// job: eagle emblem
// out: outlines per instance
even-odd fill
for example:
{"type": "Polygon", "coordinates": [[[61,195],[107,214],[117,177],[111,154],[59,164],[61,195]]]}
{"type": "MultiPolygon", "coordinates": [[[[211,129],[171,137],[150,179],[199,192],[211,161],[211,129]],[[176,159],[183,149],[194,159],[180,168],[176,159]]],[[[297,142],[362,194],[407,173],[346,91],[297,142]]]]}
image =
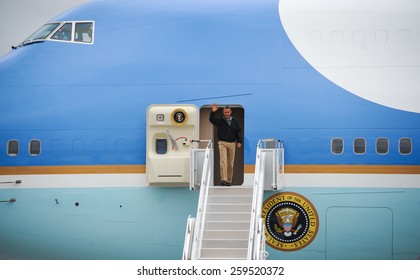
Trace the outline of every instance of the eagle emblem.
{"type": "Polygon", "coordinates": [[[299,212],[297,210],[290,208],[282,208],[275,213],[277,220],[278,225],[276,224],[274,225],[274,229],[279,233],[287,237],[293,236],[292,235],[292,234],[296,235],[302,227],[302,225],[301,224],[297,225],[298,220],[299,216],[299,212]]]}
{"type": "Polygon", "coordinates": [[[171,120],[174,125],[181,126],[187,123],[188,117],[188,115],[186,111],[182,109],[178,108],[179,109],[175,109],[171,114],[171,120]]]}

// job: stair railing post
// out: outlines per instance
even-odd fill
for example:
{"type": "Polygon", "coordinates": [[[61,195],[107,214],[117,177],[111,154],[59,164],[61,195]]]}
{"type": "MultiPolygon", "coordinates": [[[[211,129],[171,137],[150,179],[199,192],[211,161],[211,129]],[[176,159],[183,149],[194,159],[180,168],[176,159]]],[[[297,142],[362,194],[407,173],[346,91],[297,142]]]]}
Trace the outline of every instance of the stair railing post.
{"type": "Polygon", "coordinates": [[[269,139],[265,140],[258,140],[255,165],[254,184],[250,231],[249,236],[248,259],[265,259],[268,254],[265,249],[265,242],[264,221],[262,218],[262,208],[264,192],[265,187],[270,188],[275,192],[279,187],[283,189],[284,161],[284,152],[281,140],[276,143],[274,139],[269,139]]]}
{"type": "Polygon", "coordinates": [[[278,144],[279,158],[279,166],[280,164],[279,171],[279,181],[278,185],[279,185],[281,189],[284,188],[284,179],[285,171],[284,152],[284,143],[281,141],[279,141],[278,144]]]}
{"type": "Polygon", "coordinates": [[[202,174],[201,179],[199,199],[198,204],[197,211],[197,215],[195,223],[194,235],[192,247],[191,259],[195,260],[200,258],[205,218],[209,186],[213,183],[213,152],[212,143],[210,140],[206,149],[205,155],[202,174]]]}
{"type": "Polygon", "coordinates": [[[257,149],[255,165],[255,169],[253,193],[251,219],[250,223],[248,252],[247,259],[256,259],[256,255],[258,255],[258,245],[258,235],[257,231],[258,225],[257,225],[261,210],[261,203],[258,202],[262,199],[264,188],[264,176],[262,176],[264,172],[264,167],[262,163],[264,161],[265,157],[262,151],[262,142],[260,139],[257,145],[257,149]]]}
{"type": "Polygon", "coordinates": [[[186,233],[185,232],[184,246],[183,251],[182,260],[191,260],[192,244],[192,243],[194,236],[195,218],[192,218],[190,214],[187,220],[186,233]]]}

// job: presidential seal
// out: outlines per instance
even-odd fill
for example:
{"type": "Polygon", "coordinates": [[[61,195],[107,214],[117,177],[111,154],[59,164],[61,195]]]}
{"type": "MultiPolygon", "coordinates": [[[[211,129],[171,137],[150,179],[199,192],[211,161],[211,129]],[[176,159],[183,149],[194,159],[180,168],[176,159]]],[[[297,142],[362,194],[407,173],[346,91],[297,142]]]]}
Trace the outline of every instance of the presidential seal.
{"type": "Polygon", "coordinates": [[[182,109],[175,109],[171,114],[171,120],[174,125],[182,126],[183,125],[186,123],[188,119],[188,115],[186,111],[182,109]]]}
{"type": "Polygon", "coordinates": [[[266,243],[272,248],[283,251],[292,251],[299,250],[309,245],[315,238],[318,231],[319,224],[318,215],[315,208],[309,200],[303,196],[292,192],[280,192],[269,197],[263,204],[262,214],[265,224],[266,243]]]}

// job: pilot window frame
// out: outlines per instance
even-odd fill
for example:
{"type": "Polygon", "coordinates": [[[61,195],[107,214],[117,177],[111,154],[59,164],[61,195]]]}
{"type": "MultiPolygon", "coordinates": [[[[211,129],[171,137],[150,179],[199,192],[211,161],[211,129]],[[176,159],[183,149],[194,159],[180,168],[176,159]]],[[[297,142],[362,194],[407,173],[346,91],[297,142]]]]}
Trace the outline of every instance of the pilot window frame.
{"type": "MultiPolygon", "coordinates": [[[[94,22],[92,21],[76,21],[78,22],[74,22],[73,39],[75,43],[89,44],[93,44],[94,34],[94,22]],[[91,24],[90,37],[90,41],[85,41],[83,38],[85,37],[82,37],[82,40],[79,39],[77,35],[78,35],[78,29],[79,31],[78,26],[81,25],[85,25],[87,24],[91,24]]],[[[83,34],[87,32],[79,32],[83,34]]]]}
{"type": "Polygon", "coordinates": [[[53,40],[61,41],[70,42],[73,40],[73,24],[70,22],[66,22],[62,24],[61,24],[57,30],[51,35],[50,39],[53,40]]]}
{"type": "MultiPolygon", "coordinates": [[[[95,25],[95,21],[91,20],[87,20],[89,21],[68,21],[60,22],[58,27],[47,36],[46,40],[49,40],[57,42],[72,43],[90,45],[94,44],[95,25]],[[89,24],[91,25],[90,36],[90,40],[80,40],[76,34],[78,29],[77,29],[80,24],[89,24]],[[70,33],[71,36],[69,40],[66,40],[58,38],[54,38],[59,31],[65,26],[70,24],[71,25],[71,29],[70,33]]],[[[85,32],[80,33],[84,35],[85,32]]]]}
{"type": "Polygon", "coordinates": [[[25,43],[23,42],[39,41],[46,40],[48,37],[55,33],[57,29],[61,26],[61,23],[59,22],[51,22],[45,24],[38,29],[27,38],[22,42],[25,43]],[[42,37],[41,35],[42,33],[42,37]]]}
{"type": "Polygon", "coordinates": [[[331,139],[331,153],[335,155],[342,155],[344,152],[344,139],[342,138],[336,137],[331,139]],[[341,144],[341,149],[339,150],[337,150],[337,146],[335,145],[340,144],[335,142],[339,141],[341,144]]]}
{"type": "Polygon", "coordinates": [[[7,145],[7,155],[12,157],[17,156],[19,155],[20,145],[19,141],[15,139],[10,139],[12,140],[8,140],[7,145]],[[11,146],[14,145],[16,146],[11,146]]]}

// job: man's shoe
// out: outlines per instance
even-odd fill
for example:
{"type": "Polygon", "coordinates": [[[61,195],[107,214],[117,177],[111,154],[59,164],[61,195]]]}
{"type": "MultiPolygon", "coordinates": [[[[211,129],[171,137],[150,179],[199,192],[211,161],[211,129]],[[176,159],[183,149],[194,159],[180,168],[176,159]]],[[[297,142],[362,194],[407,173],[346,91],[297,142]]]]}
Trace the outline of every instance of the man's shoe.
{"type": "Polygon", "coordinates": [[[227,182],[223,180],[221,182],[221,186],[226,186],[227,184],[227,182]]]}
{"type": "Polygon", "coordinates": [[[226,182],[226,186],[231,186],[231,183],[230,182],[226,182]]]}

